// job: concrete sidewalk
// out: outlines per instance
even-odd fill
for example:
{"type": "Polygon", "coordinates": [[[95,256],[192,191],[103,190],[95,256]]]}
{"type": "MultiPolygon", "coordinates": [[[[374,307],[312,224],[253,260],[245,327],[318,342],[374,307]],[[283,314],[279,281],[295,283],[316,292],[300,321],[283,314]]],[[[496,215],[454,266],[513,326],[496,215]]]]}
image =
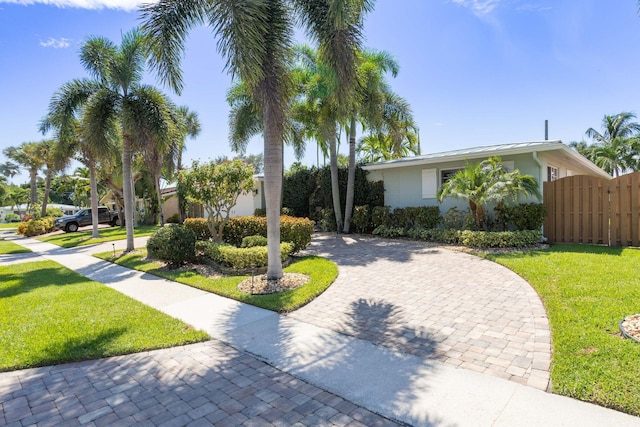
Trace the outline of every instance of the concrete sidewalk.
{"type": "MultiPolygon", "coordinates": [[[[102,261],[89,255],[94,249],[72,250],[64,249],[32,239],[17,239],[17,243],[29,248],[46,259],[50,259],[205,331],[215,338],[243,352],[256,356],[276,368],[384,416],[414,425],[503,426],[523,425],[542,426],[600,426],[604,425],[640,426],[640,418],[542,391],[495,377],[455,367],[435,360],[407,354],[268,311],[102,261]]],[[[132,356],[120,356],[123,361],[132,356]]]]}

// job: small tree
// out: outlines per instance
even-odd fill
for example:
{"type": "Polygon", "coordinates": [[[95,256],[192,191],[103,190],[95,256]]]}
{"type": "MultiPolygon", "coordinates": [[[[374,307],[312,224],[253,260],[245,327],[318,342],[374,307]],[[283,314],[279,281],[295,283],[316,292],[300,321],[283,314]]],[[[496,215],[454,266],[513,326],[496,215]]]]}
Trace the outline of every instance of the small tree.
{"type": "Polygon", "coordinates": [[[478,229],[484,229],[485,207],[489,202],[496,202],[501,209],[505,201],[509,199],[516,201],[520,195],[533,196],[539,200],[541,196],[536,180],[530,175],[523,174],[517,169],[512,172],[505,171],[500,157],[492,157],[479,163],[469,163],[462,169],[456,173],[438,189],[437,197],[440,202],[447,196],[458,198],[467,199],[478,229]]]}
{"type": "Polygon", "coordinates": [[[190,169],[180,171],[178,185],[189,202],[201,203],[208,217],[207,224],[214,241],[222,241],[223,229],[230,216],[231,209],[236,205],[238,197],[253,190],[254,186],[253,175],[253,166],[236,159],[232,161],[224,161],[217,163],[212,161],[202,164],[195,160],[190,169]]]}

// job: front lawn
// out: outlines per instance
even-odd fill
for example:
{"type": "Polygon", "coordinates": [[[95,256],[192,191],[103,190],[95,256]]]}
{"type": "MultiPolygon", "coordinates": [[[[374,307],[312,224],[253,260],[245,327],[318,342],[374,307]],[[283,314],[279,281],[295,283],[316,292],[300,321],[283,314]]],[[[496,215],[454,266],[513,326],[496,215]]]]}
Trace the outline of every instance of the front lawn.
{"type": "Polygon", "coordinates": [[[31,252],[31,250],[17,244],[13,242],[4,240],[5,239],[0,239],[0,254],[9,254],[26,253],[31,252]]]}
{"type": "MultiPolygon", "coordinates": [[[[126,239],[126,231],[125,227],[100,228],[99,231],[100,237],[95,239],[91,237],[92,232],[89,226],[89,231],[84,231],[41,236],[36,239],[66,248],[100,243],[126,239]]],[[[143,225],[134,229],[134,237],[149,236],[160,227],[153,225],[143,225]]]]}
{"type": "Polygon", "coordinates": [[[128,297],[99,283],[90,280],[52,261],[43,261],[11,265],[0,269],[0,371],[4,371],[112,356],[197,342],[209,339],[207,334],[128,297]]]}
{"type": "Polygon", "coordinates": [[[640,276],[637,271],[640,264],[640,250],[584,245],[554,245],[550,249],[521,253],[487,255],[488,258],[508,267],[526,279],[538,292],[545,305],[551,326],[553,351],[551,371],[551,379],[554,392],[640,416],[640,343],[621,337],[617,323],[628,315],[640,313],[640,276]]]}
{"type": "Polygon", "coordinates": [[[0,229],[16,229],[19,223],[14,222],[10,222],[4,223],[6,222],[0,222],[0,229]]]}
{"type": "Polygon", "coordinates": [[[192,270],[173,270],[164,268],[164,263],[146,260],[146,251],[132,254],[119,255],[114,259],[111,252],[94,255],[100,258],[111,261],[126,267],[142,271],[239,301],[281,313],[293,311],[309,302],[319,295],[333,283],[338,273],[337,266],[332,262],[324,258],[313,256],[306,256],[295,260],[289,267],[285,268],[284,272],[301,273],[310,276],[310,282],[297,289],[264,295],[253,295],[239,291],[237,287],[240,282],[250,276],[227,276],[220,278],[213,278],[205,277],[192,270]]]}

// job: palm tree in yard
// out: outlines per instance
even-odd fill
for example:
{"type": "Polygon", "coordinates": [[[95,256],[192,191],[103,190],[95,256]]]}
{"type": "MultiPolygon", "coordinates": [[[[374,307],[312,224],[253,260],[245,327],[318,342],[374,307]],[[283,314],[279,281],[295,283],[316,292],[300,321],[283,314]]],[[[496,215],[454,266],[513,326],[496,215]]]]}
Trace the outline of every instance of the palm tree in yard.
{"type": "Polygon", "coordinates": [[[638,170],[639,166],[638,161],[638,157],[640,153],[640,144],[638,140],[638,135],[640,132],[640,124],[634,121],[636,115],[629,112],[623,112],[613,116],[605,115],[602,122],[602,134],[593,128],[589,128],[585,134],[594,140],[594,144],[588,147],[589,158],[598,166],[613,176],[618,176],[626,170],[638,170]]]}
{"type": "Polygon", "coordinates": [[[41,217],[46,216],[47,205],[49,198],[51,187],[51,182],[53,175],[65,169],[69,163],[71,158],[71,153],[59,140],[53,139],[41,141],[42,146],[43,158],[45,169],[45,187],[41,210],[41,217]]]}
{"type": "Polygon", "coordinates": [[[80,51],[80,59],[83,66],[91,75],[93,79],[76,79],[64,85],[52,100],[49,113],[58,117],[67,132],[71,132],[73,118],[81,117],[80,136],[87,145],[110,151],[115,143],[120,144],[123,182],[124,216],[127,240],[126,251],[132,251],[134,247],[133,234],[135,201],[132,174],[132,156],[141,141],[150,139],[162,145],[170,136],[171,119],[169,113],[169,100],[155,88],[141,83],[147,56],[146,39],[140,31],[135,29],[123,35],[120,46],[103,37],[90,37],[82,45],[80,51]]]}
{"type": "Polygon", "coordinates": [[[179,92],[183,85],[180,67],[180,60],[184,51],[184,42],[189,29],[195,25],[209,23],[218,38],[218,49],[227,61],[227,68],[247,85],[249,93],[262,118],[265,165],[265,194],[268,228],[268,259],[267,278],[279,280],[283,274],[280,256],[280,208],[281,202],[283,138],[292,85],[287,70],[290,58],[294,16],[292,10],[296,12],[311,35],[318,41],[327,63],[335,70],[338,89],[336,100],[343,96],[347,99],[354,80],[353,65],[360,38],[363,13],[370,7],[370,1],[336,0],[272,0],[267,2],[222,0],[216,2],[202,1],[160,0],[157,4],[143,6],[144,31],[149,36],[152,50],[152,63],[163,81],[179,92]]]}
{"type": "Polygon", "coordinates": [[[438,189],[437,197],[440,202],[447,196],[458,198],[467,199],[478,230],[484,229],[485,207],[489,202],[502,203],[509,199],[516,201],[520,195],[541,197],[538,184],[532,176],[520,173],[517,169],[512,172],[504,170],[500,157],[493,157],[478,163],[469,163],[462,169],[456,173],[438,189]]]}
{"type": "Polygon", "coordinates": [[[16,147],[8,147],[3,150],[3,154],[28,170],[30,178],[30,202],[33,206],[38,203],[37,183],[37,177],[38,171],[44,164],[45,153],[43,144],[39,142],[26,142],[16,147]]]}

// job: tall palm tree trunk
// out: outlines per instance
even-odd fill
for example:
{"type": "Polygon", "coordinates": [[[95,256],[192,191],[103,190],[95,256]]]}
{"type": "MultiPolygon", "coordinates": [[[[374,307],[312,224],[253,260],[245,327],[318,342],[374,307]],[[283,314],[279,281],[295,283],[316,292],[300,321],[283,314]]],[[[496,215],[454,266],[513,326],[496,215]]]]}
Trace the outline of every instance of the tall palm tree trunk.
{"type": "Polygon", "coordinates": [[[330,138],[330,169],[333,207],[336,220],[337,232],[342,233],[343,229],[342,210],[340,200],[339,179],[337,157],[337,137],[334,123],[332,135],[330,138]]]}
{"type": "Polygon", "coordinates": [[[47,206],[48,201],[50,192],[51,184],[51,173],[52,172],[47,169],[45,180],[45,187],[42,205],[41,210],[41,217],[45,217],[46,216],[47,206]]]}
{"type": "Polygon", "coordinates": [[[123,193],[125,216],[126,240],[127,242],[125,252],[130,252],[134,250],[134,203],[131,165],[132,149],[130,136],[125,133],[123,136],[122,145],[123,143],[122,152],[123,184],[123,193]]]}
{"type": "Polygon", "coordinates": [[[263,115],[264,129],[264,184],[267,224],[268,261],[267,274],[268,280],[277,280],[283,277],[282,261],[280,254],[280,212],[282,188],[282,158],[283,152],[282,141],[277,126],[270,117],[270,111],[271,107],[268,103],[265,106],[263,115]]]}
{"type": "Polygon", "coordinates": [[[97,178],[95,166],[95,162],[89,161],[87,167],[88,165],[90,176],[90,193],[92,213],[92,238],[98,238],[99,236],[98,226],[99,220],[98,203],[99,203],[98,199],[97,178]]]}
{"type": "Polygon", "coordinates": [[[356,118],[352,116],[349,132],[349,154],[348,177],[346,195],[344,223],[344,233],[350,233],[350,223],[353,211],[355,178],[355,162],[356,140],[356,118]]]}
{"type": "Polygon", "coordinates": [[[37,169],[30,168],[30,201],[32,205],[33,205],[37,204],[38,200],[37,193],[37,169]]]}
{"type": "Polygon", "coordinates": [[[157,203],[158,203],[159,216],[160,226],[164,226],[164,222],[163,205],[161,192],[160,185],[160,177],[156,175],[155,177],[154,175],[154,186],[156,190],[157,203]]]}

